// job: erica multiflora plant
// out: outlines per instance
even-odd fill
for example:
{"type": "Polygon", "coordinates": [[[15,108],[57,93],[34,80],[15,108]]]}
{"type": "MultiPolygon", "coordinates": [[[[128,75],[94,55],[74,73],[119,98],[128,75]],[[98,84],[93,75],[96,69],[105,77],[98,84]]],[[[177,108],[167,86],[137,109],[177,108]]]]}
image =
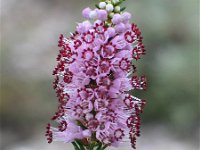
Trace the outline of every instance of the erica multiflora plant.
{"type": "Polygon", "coordinates": [[[145,104],[144,100],[137,98],[131,94],[130,90],[141,90],[146,88],[146,80],[144,76],[140,77],[136,76],[136,68],[134,64],[145,52],[140,31],[136,24],[130,23],[131,14],[125,11],[120,6],[124,0],[101,0],[95,9],[85,8],[82,12],[83,16],[86,20],[77,25],[75,33],[71,34],[71,37],[67,38],[62,35],[60,36],[58,45],[60,49],[57,59],[58,63],[57,67],[54,69],[53,74],[55,76],[54,87],[56,91],[59,103],[58,110],[52,118],[58,123],[57,127],[53,127],[48,123],[46,135],[49,144],[53,141],[62,141],[66,143],[71,142],[74,146],[75,150],[103,150],[110,146],[118,147],[129,139],[133,148],[135,149],[136,139],[140,134],[140,115],[145,104]]]}

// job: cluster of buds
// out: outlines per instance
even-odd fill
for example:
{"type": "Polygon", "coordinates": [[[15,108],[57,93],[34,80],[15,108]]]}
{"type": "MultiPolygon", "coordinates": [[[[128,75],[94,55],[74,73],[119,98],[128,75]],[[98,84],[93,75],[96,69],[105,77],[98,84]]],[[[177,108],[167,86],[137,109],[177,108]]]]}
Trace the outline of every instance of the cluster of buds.
{"type": "Polygon", "coordinates": [[[52,73],[55,77],[54,84],[54,88],[56,91],[59,103],[58,110],[52,118],[58,123],[58,127],[53,127],[48,123],[46,135],[49,143],[55,141],[72,142],[76,150],[95,149],[102,150],[109,146],[119,146],[125,142],[128,135],[133,148],[135,148],[136,139],[140,134],[140,114],[145,106],[145,101],[130,94],[130,90],[142,90],[146,88],[146,79],[144,76],[140,77],[135,76],[136,69],[134,61],[139,59],[145,52],[143,43],[141,33],[137,25],[129,23],[132,15],[119,6],[125,0],[103,0],[98,4],[96,9],[85,8],[82,12],[83,16],[87,20],[77,25],[75,33],[71,34],[71,38],[66,38],[61,34],[58,44],[60,50],[57,58],[58,64],[52,73]]]}

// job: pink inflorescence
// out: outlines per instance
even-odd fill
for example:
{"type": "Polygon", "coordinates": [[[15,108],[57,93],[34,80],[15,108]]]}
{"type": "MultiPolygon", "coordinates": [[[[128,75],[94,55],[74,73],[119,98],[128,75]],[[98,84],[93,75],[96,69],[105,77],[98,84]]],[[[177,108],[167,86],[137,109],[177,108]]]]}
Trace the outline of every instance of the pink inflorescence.
{"type": "Polygon", "coordinates": [[[140,59],[141,55],[145,54],[144,46],[142,42],[142,38],[141,33],[137,25],[128,23],[132,16],[127,12],[115,14],[107,25],[105,20],[109,17],[107,11],[98,9],[92,10],[89,8],[83,9],[83,16],[88,19],[88,20],[78,24],[75,33],[72,34],[70,38],[66,38],[62,35],[60,36],[58,44],[60,50],[57,58],[58,64],[52,73],[55,77],[54,84],[54,88],[56,91],[59,103],[58,110],[52,118],[54,120],[58,122],[58,127],[54,128],[48,123],[46,135],[49,143],[55,141],[72,142],[77,139],[82,140],[86,145],[94,141],[101,143],[108,146],[117,146],[126,141],[126,137],[129,137],[133,148],[135,148],[136,137],[140,136],[140,114],[142,111],[145,104],[144,100],[135,97],[130,94],[130,90],[138,89],[142,90],[146,88],[146,80],[144,76],[140,77],[135,75],[136,68],[134,65],[134,60],[140,59]]]}

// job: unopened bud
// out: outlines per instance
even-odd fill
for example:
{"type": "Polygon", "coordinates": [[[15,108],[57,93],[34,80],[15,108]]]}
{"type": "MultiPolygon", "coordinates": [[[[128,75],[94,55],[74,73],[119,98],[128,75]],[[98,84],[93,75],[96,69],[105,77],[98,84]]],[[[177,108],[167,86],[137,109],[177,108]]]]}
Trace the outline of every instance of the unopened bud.
{"type": "Polygon", "coordinates": [[[103,9],[104,8],[106,7],[106,3],[104,2],[100,2],[99,4],[99,8],[103,9]]]}
{"type": "Polygon", "coordinates": [[[116,6],[114,10],[116,12],[120,12],[121,9],[120,6],[116,6]]]}
{"type": "Polygon", "coordinates": [[[107,4],[106,6],[106,10],[109,12],[111,12],[115,9],[114,8],[112,4],[107,4]]]}

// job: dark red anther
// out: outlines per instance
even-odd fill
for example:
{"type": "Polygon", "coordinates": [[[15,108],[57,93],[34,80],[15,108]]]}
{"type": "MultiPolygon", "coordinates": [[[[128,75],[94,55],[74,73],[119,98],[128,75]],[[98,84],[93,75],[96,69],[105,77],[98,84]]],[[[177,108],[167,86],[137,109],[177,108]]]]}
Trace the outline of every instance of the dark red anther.
{"type": "Polygon", "coordinates": [[[129,71],[131,67],[131,62],[127,59],[129,58],[123,58],[119,61],[119,65],[120,69],[124,70],[122,71],[127,71],[128,72],[129,71]]]}
{"type": "Polygon", "coordinates": [[[136,24],[132,24],[132,30],[136,35],[138,39],[141,35],[141,32],[137,26],[136,24]]]}
{"type": "Polygon", "coordinates": [[[125,130],[120,129],[116,129],[118,130],[115,130],[114,134],[114,138],[118,141],[120,140],[125,136],[124,131],[125,130]]]}
{"type": "Polygon", "coordinates": [[[99,23],[101,24],[96,23],[94,28],[96,33],[100,34],[104,34],[107,28],[105,27],[104,23],[99,23]]]}
{"type": "Polygon", "coordinates": [[[146,89],[146,77],[144,76],[139,77],[135,76],[134,75],[131,79],[131,81],[133,88],[142,90],[146,89]]]}
{"type": "Polygon", "coordinates": [[[51,143],[53,139],[53,134],[51,130],[51,126],[48,122],[46,129],[46,134],[45,135],[47,138],[48,143],[51,143]]]}
{"type": "Polygon", "coordinates": [[[93,42],[95,37],[93,32],[88,31],[88,32],[83,34],[82,40],[88,44],[91,44],[93,42]]]}
{"type": "Polygon", "coordinates": [[[82,42],[78,39],[79,40],[75,40],[74,43],[74,48],[77,49],[82,45],[82,42]]]}
{"type": "Polygon", "coordinates": [[[73,73],[69,71],[66,71],[66,73],[64,75],[63,81],[66,83],[71,83],[73,77],[73,73]]]}
{"type": "Polygon", "coordinates": [[[59,126],[58,127],[59,131],[63,132],[64,131],[66,130],[68,125],[66,121],[64,120],[62,121],[61,121],[59,126]]]}
{"type": "Polygon", "coordinates": [[[132,32],[131,31],[127,31],[124,35],[125,40],[129,43],[133,43],[135,40],[135,34],[132,32]]]}
{"type": "Polygon", "coordinates": [[[134,105],[133,104],[133,98],[129,95],[130,96],[126,96],[123,101],[124,101],[124,104],[130,109],[132,109],[134,105]]]}

